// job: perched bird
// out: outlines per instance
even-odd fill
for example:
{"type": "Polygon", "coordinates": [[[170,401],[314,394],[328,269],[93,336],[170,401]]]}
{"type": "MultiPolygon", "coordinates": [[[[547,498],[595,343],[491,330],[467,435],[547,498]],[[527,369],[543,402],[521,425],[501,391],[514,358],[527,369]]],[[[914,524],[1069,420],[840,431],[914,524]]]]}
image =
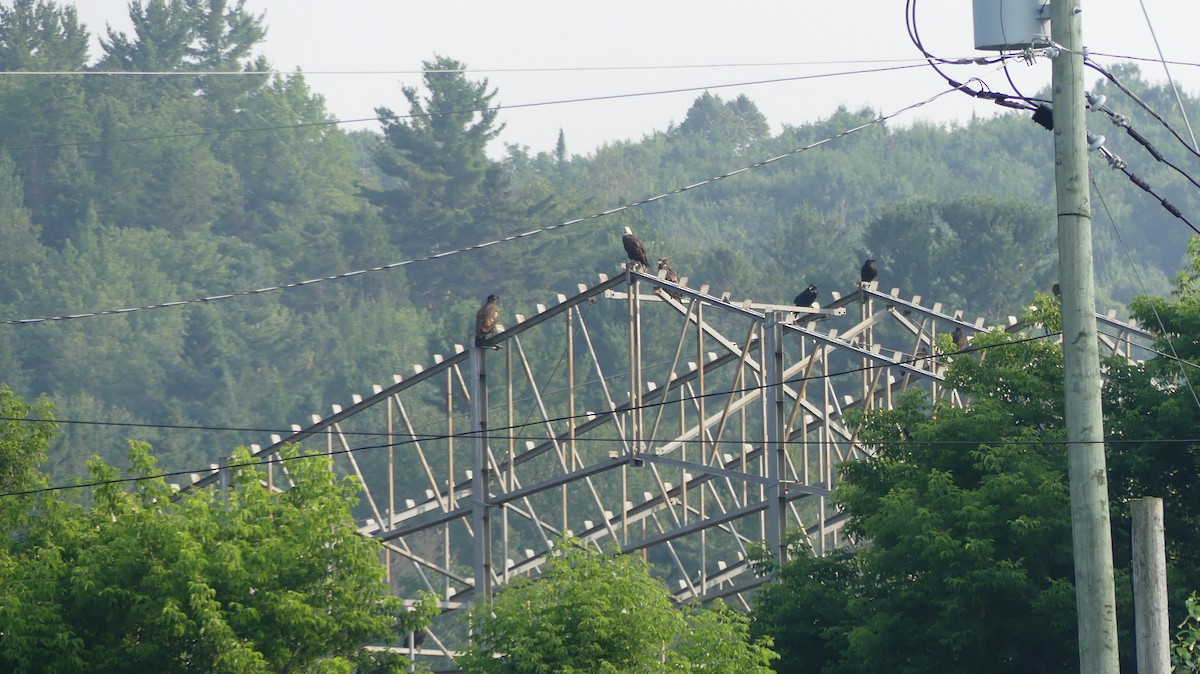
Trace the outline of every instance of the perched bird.
{"type": "Polygon", "coordinates": [[[794,304],[801,307],[810,307],[815,302],[818,295],[819,289],[816,285],[810,284],[808,287],[795,297],[794,304]]]}
{"type": "Polygon", "coordinates": [[[668,259],[664,257],[658,260],[658,269],[661,271],[665,271],[664,278],[666,280],[678,284],[680,280],[679,276],[668,264],[668,259]]]}
{"type": "Polygon", "coordinates": [[[1060,284],[1056,282],[1052,287],[1052,294],[1056,297],[1061,297],[1061,289],[1060,284]]]}
{"type": "Polygon", "coordinates": [[[645,249],[642,243],[629,227],[625,227],[622,237],[622,242],[627,255],[628,259],[640,265],[642,270],[649,270],[650,264],[645,249]]]}
{"type": "Polygon", "coordinates": [[[500,312],[498,304],[498,296],[494,295],[489,295],[486,301],[476,313],[475,330],[475,347],[480,346],[480,342],[486,339],[494,334],[499,318],[500,312]]]}
{"type": "Polygon", "coordinates": [[[867,259],[862,266],[860,272],[860,277],[862,282],[871,282],[876,280],[878,276],[878,270],[873,259],[867,259]]]}
{"type": "MultiPolygon", "coordinates": [[[[658,258],[658,269],[664,272],[663,278],[667,281],[678,284],[680,281],[680,276],[668,265],[668,258],[658,258]]],[[[684,296],[680,293],[676,292],[670,292],[670,295],[677,300],[682,300],[684,296]]]]}
{"type": "Polygon", "coordinates": [[[961,327],[956,327],[952,334],[952,338],[957,349],[961,351],[967,346],[967,338],[961,327]]]}

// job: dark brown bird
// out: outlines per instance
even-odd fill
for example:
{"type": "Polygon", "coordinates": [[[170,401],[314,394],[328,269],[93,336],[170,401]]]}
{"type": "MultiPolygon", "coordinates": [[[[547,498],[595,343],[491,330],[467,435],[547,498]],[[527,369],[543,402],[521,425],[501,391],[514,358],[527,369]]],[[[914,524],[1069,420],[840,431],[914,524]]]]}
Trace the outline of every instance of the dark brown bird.
{"type": "Polygon", "coordinates": [[[967,345],[967,338],[961,327],[956,327],[952,333],[952,337],[957,350],[962,351],[967,345]]]}
{"type": "Polygon", "coordinates": [[[678,284],[680,280],[679,276],[668,264],[668,259],[664,257],[658,260],[658,269],[661,271],[665,271],[664,279],[670,282],[678,284]]]}
{"type": "Polygon", "coordinates": [[[860,272],[860,277],[862,282],[871,282],[876,280],[878,276],[878,270],[873,259],[867,259],[862,266],[860,272]]]}
{"type": "Polygon", "coordinates": [[[622,243],[627,255],[628,259],[640,265],[642,270],[649,270],[650,264],[644,246],[640,240],[632,231],[629,227],[625,227],[622,237],[622,243]]]}
{"type": "MultiPolygon", "coordinates": [[[[680,281],[680,276],[668,265],[668,260],[666,257],[658,259],[658,269],[664,272],[663,278],[667,281],[678,284],[680,281]]],[[[668,293],[677,300],[682,301],[685,295],[672,291],[668,293]]]]}
{"type": "Polygon", "coordinates": [[[475,330],[475,347],[481,346],[481,341],[485,340],[494,334],[499,318],[500,313],[497,295],[489,295],[486,301],[476,313],[475,330]]]}
{"type": "Polygon", "coordinates": [[[1052,287],[1052,294],[1056,297],[1061,297],[1061,289],[1060,284],[1056,282],[1052,287]]]}
{"type": "Polygon", "coordinates": [[[802,307],[810,307],[815,302],[818,295],[819,289],[816,285],[810,284],[807,288],[794,298],[794,305],[802,307]]]}

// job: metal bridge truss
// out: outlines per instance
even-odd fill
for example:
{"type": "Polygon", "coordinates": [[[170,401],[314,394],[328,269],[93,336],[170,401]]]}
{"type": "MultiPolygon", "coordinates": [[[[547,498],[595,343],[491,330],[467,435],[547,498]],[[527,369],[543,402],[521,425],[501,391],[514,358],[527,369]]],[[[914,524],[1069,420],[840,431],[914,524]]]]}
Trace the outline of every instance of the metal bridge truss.
{"type": "MultiPolygon", "coordinates": [[[[306,452],[328,451],[332,466],[361,484],[360,533],[380,540],[393,592],[410,599],[423,591],[438,594],[444,612],[420,644],[405,644],[406,650],[446,662],[467,635],[460,611],[515,577],[535,574],[564,534],[599,549],[644,555],[680,601],[721,597],[748,609],[748,592],[763,582],[748,563],[756,548],[780,558],[790,531],[803,531],[818,554],[843,543],[843,519],[827,502],[842,463],[866,454],[845,414],[854,409],[889,407],[895,395],[914,386],[959,406],[965,401],[943,385],[944,362],[936,357],[935,338],[958,327],[970,334],[986,329],[984,319],[965,321],[963,315],[863,283],[819,309],[739,301],[628,269],[523,316],[478,348],[455,345],[453,352],[352,400],[251,451],[269,461],[287,444],[300,443],[306,452]]],[[[1106,352],[1131,357],[1132,344],[1148,344],[1149,334],[1110,315],[1099,316],[1106,352]]],[[[287,488],[285,466],[271,463],[267,486],[287,488]]],[[[222,471],[193,477],[196,486],[218,482],[222,471]]],[[[1021,322],[1009,317],[1005,329],[1022,329],[1021,322]]]]}

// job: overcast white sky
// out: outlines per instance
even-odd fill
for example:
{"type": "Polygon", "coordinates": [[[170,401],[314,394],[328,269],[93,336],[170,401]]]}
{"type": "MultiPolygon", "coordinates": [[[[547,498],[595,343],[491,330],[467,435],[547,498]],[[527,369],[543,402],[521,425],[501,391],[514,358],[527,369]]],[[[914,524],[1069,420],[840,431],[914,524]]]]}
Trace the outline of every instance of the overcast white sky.
{"type": "MultiPolygon", "coordinates": [[[[826,117],[840,105],[892,112],[947,88],[930,68],[737,86],[725,85],[903,65],[919,56],[906,35],[903,0],[854,2],[670,0],[648,1],[610,0],[600,3],[511,0],[500,2],[353,0],[247,0],[250,10],[264,14],[269,33],[261,50],[278,70],[302,69],[312,89],[325,96],[328,109],[341,120],[372,118],[377,105],[408,112],[400,85],[420,85],[422,62],[442,54],[467,64],[473,80],[485,77],[499,92],[494,102],[507,106],[681,89],[691,91],[511,109],[499,114],[506,127],[499,142],[526,145],[532,153],[552,149],[561,127],[571,153],[587,153],[608,142],[639,138],[682,120],[690,104],[706,88],[727,100],[745,92],[776,129],[826,117]]],[[[1200,63],[1200,0],[1084,0],[1084,42],[1091,51],[1156,59],[1151,26],[1167,60],[1200,63]]],[[[944,57],[987,55],[974,49],[971,1],[967,0],[919,0],[918,27],[927,49],[944,57]]],[[[967,120],[1001,110],[992,104],[954,94],[894,122],[967,120]]],[[[128,31],[127,0],[76,0],[79,15],[95,35],[107,25],[128,31]]],[[[1051,65],[1044,60],[1009,67],[1017,84],[1027,96],[1049,82],[1051,65]]],[[[1200,67],[1171,64],[1171,77],[1188,93],[1200,92],[1200,67]]],[[[1003,75],[988,67],[953,68],[961,79],[985,75],[995,89],[1011,91],[1003,75]]],[[[1166,81],[1162,64],[1142,63],[1143,72],[1154,81],[1166,81]]],[[[1107,66],[1119,61],[1097,56],[1107,66]]],[[[359,122],[345,128],[375,127],[359,122]]]]}

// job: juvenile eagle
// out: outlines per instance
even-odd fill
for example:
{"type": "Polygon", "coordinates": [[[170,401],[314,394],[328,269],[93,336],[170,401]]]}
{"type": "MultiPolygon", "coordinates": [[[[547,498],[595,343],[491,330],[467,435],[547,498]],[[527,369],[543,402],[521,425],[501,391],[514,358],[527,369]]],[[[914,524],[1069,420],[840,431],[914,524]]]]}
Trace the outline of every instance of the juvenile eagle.
{"type": "Polygon", "coordinates": [[[865,283],[875,281],[878,276],[878,270],[873,259],[867,259],[862,266],[860,272],[861,281],[865,283]]]}
{"type": "Polygon", "coordinates": [[[817,286],[811,283],[807,288],[794,298],[794,305],[802,307],[810,307],[816,300],[819,290],[817,286]]]}
{"type": "MultiPolygon", "coordinates": [[[[665,272],[663,278],[667,281],[678,284],[680,281],[680,276],[668,265],[668,260],[666,257],[658,259],[658,269],[665,272]]],[[[672,291],[669,294],[677,300],[681,301],[684,299],[684,295],[678,292],[672,291]]]]}
{"type": "Polygon", "coordinates": [[[952,334],[955,346],[960,351],[964,349],[967,345],[968,341],[967,337],[961,328],[962,327],[956,327],[952,334]]]}
{"type": "Polygon", "coordinates": [[[498,304],[498,296],[493,294],[488,296],[486,301],[479,309],[476,314],[475,327],[475,346],[479,347],[481,342],[494,334],[499,318],[500,312],[498,304]]]}
{"type": "Polygon", "coordinates": [[[642,270],[649,270],[650,264],[645,249],[642,243],[629,227],[625,227],[622,237],[622,243],[627,255],[628,259],[640,265],[642,270]]]}
{"type": "Polygon", "coordinates": [[[668,265],[668,259],[664,257],[658,260],[658,270],[665,270],[664,279],[673,283],[679,284],[680,279],[679,275],[668,265]]]}

